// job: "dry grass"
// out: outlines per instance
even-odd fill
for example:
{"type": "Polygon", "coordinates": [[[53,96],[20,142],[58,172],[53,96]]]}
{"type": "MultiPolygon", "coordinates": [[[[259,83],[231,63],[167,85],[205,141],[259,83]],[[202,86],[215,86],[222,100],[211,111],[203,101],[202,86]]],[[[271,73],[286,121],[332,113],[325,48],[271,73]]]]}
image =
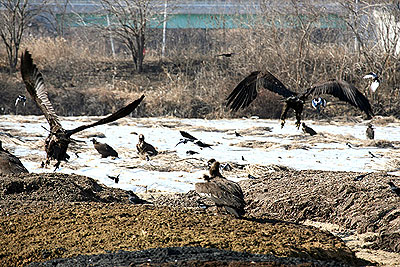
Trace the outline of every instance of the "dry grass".
{"type": "MultiPolygon", "coordinates": [[[[232,114],[224,106],[226,97],[232,89],[245,75],[255,70],[269,70],[275,75],[289,88],[295,91],[301,91],[313,84],[333,78],[344,79],[352,83],[363,92],[367,93],[375,111],[379,115],[399,117],[400,99],[398,84],[398,56],[393,53],[383,51],[375,44],[366,43],[361,52],[354,50],[354,39],[349,28],[343,29],[320,29],[310,23],[321,18],[323,14],[311,6],[307,6],[310,16],[304,19],[303,23],[291,28],[284,28],[275,26],[265,27],[265,20],[246,29],[196,30],[172,30],[167,33],[167,57],[160,59],[160,31],[152,30],[148,36],[148,45],[143,73],[136,73],[130,57],[123,48],[121,43],[116,42],[117,54],[114,59],[110,54],[109,39],[89,28],[73,30],[65,38],[31,37],[25,39],[22,49],[28,48],[33,54],[35,60],[45,75],[52,100],[56,107],[57,112],[63,115],[102,115],[110,112],[143,93],[147,96],[145,103],[136,113],[142,116],[165,116],[213,118],[250,115],[258,115],[264,118],[279,118],[281,108],[280,97],[264,90],[251,106],[245,110],[232,114]],[[383,82],[374,96],[367,91],[368,81],[361,78],[364,74],[371,71],[380,71],[383,82]],[[216,55],[225,52],[234,52],[238,54],[230,58],[216,57],[216,55]]],[[[358,115],[362,113],[346,105],[338,107],[334,104],[335,108],[325,110],[329,116],[345,114],[358,115]]],[[[283,13],[278,10],[275,14],[263,18],[272,25],[282,18],[283,13]]],[[[24,87],[20,85],[7,84],[10,94],[14,95],[24,87]]],[[[7,69],[4,48],[0,48],[1,70],[7,69]]],[[[5,106],[7,110],[13,110],[10,100],[0,101],[0,106],[5,106]]],[[[307,118],[316,115],[307,108],[304,113],[307,118]]]]}

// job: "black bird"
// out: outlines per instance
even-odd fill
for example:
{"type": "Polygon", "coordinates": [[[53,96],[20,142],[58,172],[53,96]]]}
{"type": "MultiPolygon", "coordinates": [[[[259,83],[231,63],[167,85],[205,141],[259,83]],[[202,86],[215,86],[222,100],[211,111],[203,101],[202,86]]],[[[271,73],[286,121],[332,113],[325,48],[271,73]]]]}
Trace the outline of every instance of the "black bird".
{"type": "Polygon", "coordinates": [[[374,129],[372,124],[370,123],[368,123],[366,131],[366,137],[369,139],[374,139],[374,129]]]}
{"type": "Polygon", "coordinates": [[[15,102],[15,106],[18,106],[19,103],[23,103],[23,106],[27,105],[26,104],[26,97],[23,95],[18,95],[18,97],[17,97],[15,102]]]}
{"type": "Polygon", "coordinates": [[[296,117],[296,125],[299,129],[304,104],[307,98],[311,95],[329,94],[356,107],[365,112],[368,118],[372,118],[373,114],[370,104],[367,98],[352,85],[344,81],[332,80],[319,84],[308,89],[304,92],[300,94],[294,92],[288,89],[273,75],[269,72],[254,71],[240,82],[234,89],[227,98],[227,102],[226,107],[230,106],[231,110],[236,111],[240,108],[244,108],[250,105],[252,101],[256,98],[258,93],[257,89],[264,88],[280,95],[284,97],[283,101],[285,104],[281,116],[281,127],[283,127],[289,110],[294,109],[296,117]]]}
{"type": "Polygon", "coordinates": [[[119,178],[120,174],[116,175],[118,176],[107,175],[107,177],[114,181],[116,183],[120,182],[119,181],[119,178]]]}
{"type": "Polygon", "coordinates": [[[326,107],[327,102],[324,98],[320,97],[316,97],[318,98],[314,98],[311,103],[312,103],[312,107],[317,110],[318,113],[321,113],[321,110],[326,107]]]}
{"type": "Polygon", "coordinates": [[[180,131],[181,136],[185,138],[184,139],[180,139],[180,140],[176,145],[175,147],[179,145],[180,144],[185,144],[189,142],[194,142],[199,139],[184,131],[180,131]]]}
{"type": "Polygon", "coordinates": [[[188,133],[184,131],[180,131],[180,133],[182,136],[183,137],[187,139],[188,139],[193,142],[193,141],[198,140],[197,138],[188,133]]]}
{"type": "Polygon", "coordinates": [[[201,141],[199,140],[193,143],[202,148],[208,148],[212,149],[212,145],[204,143],[201,141]]]}
{"type": "Polygon", "coordinates": [[[24,166],[20,160],[15,156],[6,150],[2,148],[2,142],[0,139],[0,174],[13,174],[24,173],[28,173],[28,171],[24,166]]]}
{"type": "Polygon", "coordinates": [[[372,79],[372,82],[370,86],[371,91],[374,92],[376,91],[380,84],[380,80],[379,76],[375,73],[373,72],[371,72],[367,74],[362,78],[367,79],[372,79]]]}
{"type": "Polygon", "coordinates": [[[234,132],[236,137],[241,137],[242,135],[236,131],[234,132]]]}
{"type": "Polygon", "coordinates": [[[223,208],[230,214],[238,218],[242,217],[245,213],[244,209],[245,205],[244,196],[241,187],[236,183],[225,178],[220,174],[219,169],[220,163],[216,161],[211,164],[210,170],[210,176],[206,175],[203,178],[207,181],[203,183],[196,183],[195,188],[196,192],[200,195],[204,195],[214,202],[218,208],[223,208]]]}
{"type": "Polygon", "coordinates": [[[158,154],[158,151],[150,144],[144,141],[144,136],[145,135],[141,134],[139,136],[139,141],[137,145],[136,146],[139,153],[140,154],[148,156],[154,156],[158,154]]]}
{"type": "Polygon", "coordinates": [[[112,122],[128,115],[138,106],[143,99],[144,95],[118,111],[94,123],[81,126],[71,130],[67,130],[63,128],[48,98],[43,78],[37,67],[33,62],[31,54],[26,50],[21,56],[21,74],[27,90],[37,105],[43,113],[50,126],[50,132],[45,141],[45,150],[47,155],[46,162],[46,166],[52,158],[58,162],[54,165],[56,170],[62,161],[67,161],[68,158],[67,151],[69,145],[73,140],[70,136],[88,128],[112,122]]]}
{"type": "Polygon", "coordinates": [[[130,203],[135,204],[151,204],[151,202],[144,200],[138,197],[133,191],[130,190],[126,192],[128,192],[129,199],[128,197],[130,203]]]}
{"type": "Polygon", "coordinates": [[[26,97],[23,95],[18,95],[18,97],[16,99],[15,104],[16,110],[15,112],[17,116],[18,112],[18,108],[20,103],[22,103],[23,107],[25,107],[26,103],[26,97]]]}
{"type": "Polygon", "coordinates": [[[118,154],[112,147],[105,143],[102,143],[98,142],[94,137],[91,141],[93,142],[94,146],[95,149],[101,154],[102,158],[106,158],[110,156],[113,157],[118,157],[118,154]]]}
{"type": "Polygon", "coordinates": [[[187,153],[185,154],[190,155],[198,154],[200,153],[192,150],[189,150],[185,152],[187,153]]]}
{"type": "Polygon", "coordinates": [[[400,197],[400,187],[399,189],[396,185],[395,186],[393,182],[389,181],[388,184],[389,185],[391,190],[398,196],[400,197]]]}
{"type": "Polygon", "coordinates": [[[371,172],[363,174],[356,176],[357,177],[353,178],[353,181],[360,181],[367,176],[373,173],[371,172]]]}
{"type": "Polygon", "coordinates": [[[308,126],[303,122],[302,125],[302,131],[305,133],[307,133],[311,135],[312,136],[317,134],[317,132],[310,127],[308,126]]]}
{"type": "Polygon", "coordinates": [[[223,53],[218,55],[216,56],[218,57],[231,57],[237,53],[223,53]]]}

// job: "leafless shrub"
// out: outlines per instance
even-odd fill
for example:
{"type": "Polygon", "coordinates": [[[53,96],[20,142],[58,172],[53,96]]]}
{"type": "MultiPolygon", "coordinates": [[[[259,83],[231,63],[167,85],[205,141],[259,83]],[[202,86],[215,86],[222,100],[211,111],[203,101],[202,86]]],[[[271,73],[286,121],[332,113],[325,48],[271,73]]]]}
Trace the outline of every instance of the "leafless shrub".
{"type": "MultiPolygon", "coordinates": [[[[169,115],[181,117],[205,117],[210,118],[252,115],[269,118],[278,118],[281,110],[280,97],[264,90],[253,104],[245,110],[232,114],[224,107],[226,96],[243,77],[255,70],[269,70],[289,88],[295,91],[302,91],[313,84],[333,78],[342,79],[352,83],[369,97],[377,114],[399,117],[400,103],[399,87],[398,22],[399,7],[388,2],[376,4],[360,1],[358,6],[347,0],[336,6],[341,11],[333,14],[317,1],[294,1],[262,1],[257,16],[232,15],[237,23],[246,26],[241,28],[206,29],[167,29],[165,58],[161,57],[162,29],[152,29],[147,32],[146,58],[142,74],[135,73],[129,51],[119,41],[115,41],[117,57],[111,57],[109,36],[103,38],[93,29],[86,27],[68,30],[72,33],[64,38],[30,38],[23,44],[35,54],[54,88],[73,88],[86,94],[106,94],[111,91],[113,96],[132,97],[142,93],[146,94],[145,104],[138,110],[138,114],[152,116],[169,115]],[[371,71],[378,72],[383,80],[379,88],[374,94],[369,89],[369,82],[361,77],[371,71]],[[218,57],[219,53],[236,53],[231,58],[218,57]],[[50,78],[56,70],[58,77],[50,78]]],[[[348,114],[359,115],[356,110],[346,105],[336,105],[326,110],[329,116],[348,114]]],[[[107,99],[107,108],[99,108],[101,113],[108,112],[113,104],[107,99]]],[[[317,116],[308,107],[304,115],[310,117],[317,116]]],[[[96,113],[91,109],[90,114],[96,113]]]]}

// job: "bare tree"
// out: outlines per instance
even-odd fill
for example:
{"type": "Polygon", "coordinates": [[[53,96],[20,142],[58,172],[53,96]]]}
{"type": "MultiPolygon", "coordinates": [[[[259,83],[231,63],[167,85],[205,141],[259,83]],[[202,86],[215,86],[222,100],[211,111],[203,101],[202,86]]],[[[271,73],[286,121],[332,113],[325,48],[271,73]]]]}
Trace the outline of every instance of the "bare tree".
{"type": "Polygon", "coordinates": [[[9,63],[9,67],[10,75],[16,71],[16,68],[20,46],[24,30],[26,29],[28,25],[32,20],[36,13],[36,12],[30,5],[28,0],[0,0],[0,36],[3,43],[6,47],[7,54],[9,63]]]}
{"type": "Polygon", "coordinates": [[[43,12],[41,16],[47,25],[49,25],[52,31],[59,37],[63,37],[68,26],[69,18],[68,14],[68,10],[71,5],[70,0],[44,0],[42,6],[43,4],[43,12]]]}
{"type": "Polygon", "coordinates": [[[107,13],[108,19],[110,23],[108,23],[107,28],[108,32],[113,35],[123,43],[129,50],[136,69],[138,72],[142,72],[143,66],[144,54],[146,42],[146,29],[154,13],[154,6],[151,5],[156,1],[144,0],[101,0],[103,7],[107,13]]]}

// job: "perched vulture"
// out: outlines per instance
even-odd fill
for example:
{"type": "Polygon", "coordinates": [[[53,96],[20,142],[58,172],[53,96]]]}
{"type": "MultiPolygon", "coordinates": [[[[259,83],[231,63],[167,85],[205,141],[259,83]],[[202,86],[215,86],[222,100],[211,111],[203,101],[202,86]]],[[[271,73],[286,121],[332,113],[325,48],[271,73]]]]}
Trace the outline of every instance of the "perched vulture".
{"type": "Polygon", "coordinates": [[[195,188],[196,192],[200,195],[204,195],[214,202],[218,208],[223,208],[230,214],[238,218],[242,217],[246,211],[244,209],[245,205],[244,196],[241,188],[238,184],[223,177],[219,171],[220,163],[216,161],[212,163],[212,164],[209,170],[210,176],[205,175],[204,178],[207,181],[203,183],[196,183],[195,188]]]}
{"type": "Polygon", "coordinates": [[[2,146],[2,142],[0,139],[0,174],[11,174],[24,173],[28,173],[28,170],[26,169],[18,158],[10,153],[6,150],[4,150],[2,146]]]}
{"type": "Polygon", "coordinates": [[[302,131],[305,133],[307,133],[311,135],[312,136],[317,134],[317,132],[310,127],[308,126],[303,122],[302,125],[302,131]]]}
{"type": "Polygon", "coordinates": [[[113,157],[118,157],[118,154],[112,147],[105,143],[101,143],[97,141],[97,140],[93,138],[91,141],[92,141],[96,150],[101,154],[102,158],[106,158],[110,156],[113,157]]]}
{"type": "Polygon", "coordinates": [[[366,137],[369,139],[374,139],[374,129],[372,124],[370,123],[369,123],[367,128],[366,131],[366,137]]]}
{"type": "Polygon", "coordinates": [[[256,98],[258,93],[257,90],[264,88],[280,95],[283,96],[285,104],[281,116],[281,127],[283,127],[289,110],[294,109],[296,117],[296,125],[299,129],[304,104],[307,98],[311,95],[316,95],[329,94],[336,97],[340,100],[344,101],[366,113],[369,120],[373,115],[373,113],[368,99],[352,85],[344,81],[332,80],[316,85],[299,94],[288,89],[273,75],[269,72],[254,71],[240,82],[234,89],[227,98],[227,102],[226,107],[230,106],[231,110],[236,111],[240,108],[244,108],[250,105],[252,101],[256,98]]]}
{"type": "Polygon", "coordinates": [[[72,142],[71,135],[72,135],[88,128],[112,122],[128,115],[138,106],[143,99],[144,95],[123,108],[112,114],[94,123],[83,125],[71,130],[67,130],[62,127],[49,99],[48,98],[43,78],[37,67],[33,62],[31,54],[26,50],[21,56],[21,73],[28,92],[37,105],[43,113],[50,126],[49,134],[45,141],[45,150],[47,154],[46,165],[50,163],[50,160],[56,160],[55,169],[57,169],[62,161],[67,161],[69,157],[67,153],[68,146],[72,142]]]}
{"type": "Polygon", "coordinates": [[[151,156],[154,156],[158,154],[157,150],[150,144],[144,141],[144,136],[145,135],[141,134],[139,136],[139,141],[137,145],[136,146],[139,153],[139,154],[151,156]]]}

